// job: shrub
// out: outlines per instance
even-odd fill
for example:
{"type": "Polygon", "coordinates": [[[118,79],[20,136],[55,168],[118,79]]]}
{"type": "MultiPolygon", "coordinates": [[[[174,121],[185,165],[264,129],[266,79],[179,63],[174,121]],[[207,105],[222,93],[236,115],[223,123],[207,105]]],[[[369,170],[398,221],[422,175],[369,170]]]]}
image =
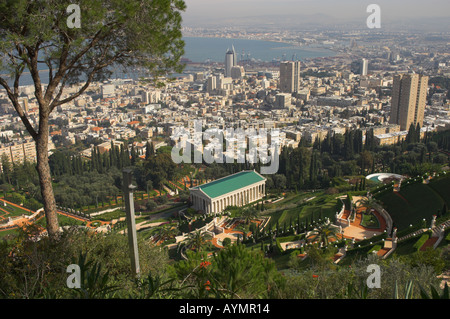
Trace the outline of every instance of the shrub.
{"type": "Polygon", "coordinates": [[[156,201],[160,204],[163,205],[161,204],[166,204],[168,202],[168,198],[165,196],[161,196],[157,197],[156,201]]]}
{"type": "Polygon", "coordinates": [[[154,210],[157,206],[156,202],[152,200],[148,200],[150,201],[147,201],[146,206],[146,208],[150,211],[154,210]]]}
{"type": "Polygon", "coordinates": [[[222,241],[222,245],[223,247],[227,247],[231,245],[231,239],[227,237],[228,238],[226,238],[222,241]]]}
{"type": "Polygon", "coordinates": [[[25,201],[25,196],[22,195],[18,193],[12,193],[10,198],[8,199],[12,202],[19,205],[24,203],[25,201]]]}

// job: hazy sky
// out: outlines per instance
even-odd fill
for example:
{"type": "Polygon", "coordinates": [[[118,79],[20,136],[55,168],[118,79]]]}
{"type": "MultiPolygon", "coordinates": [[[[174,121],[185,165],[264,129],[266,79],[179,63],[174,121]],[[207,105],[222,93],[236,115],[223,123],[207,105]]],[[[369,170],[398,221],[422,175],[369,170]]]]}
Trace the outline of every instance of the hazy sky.
{"type": "Polygon", "coordinates": [[[364,22],[371,13],[366,13],[366,9],[369,4],[377,4],[381,7],[382,20],[387,21],[395,19],[425,18],[428,17],[450,17],[450,0],[369,0],[297,0],[185,0],[187,7],[184,17],[186,24],[215,20],[218,22],[223,19],[249,17],[262,17],[282,15],[297,15],[301,16],[322,14],[341,21],[362,19],[364,22]]]}

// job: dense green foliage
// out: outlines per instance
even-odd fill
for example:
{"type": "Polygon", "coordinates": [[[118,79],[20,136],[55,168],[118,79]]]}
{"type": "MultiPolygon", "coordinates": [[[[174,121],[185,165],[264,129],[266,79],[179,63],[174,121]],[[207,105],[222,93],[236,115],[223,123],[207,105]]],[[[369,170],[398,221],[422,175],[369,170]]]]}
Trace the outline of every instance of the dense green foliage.
{"type": "Polygon", "coordinates": [[[208,259],[205,252],[187,251],[188,259],[170,263],[167,250],[162,250],[145,240],[139,242],[141,273],[140,279],[136,281],[131,272],[127,243],[127,238],[118,234],[103,235],[76,231],[66,231],[56,243],[44,238],[37,242],[30,239],[31,229],[26,233],[21,233],[13,243],[3,242],[0,247],[0,265],[3,270],[0,274],[0,296],[4,298],[196,298],[280,298],[285,299],[310,298],[393,298],[396,285],[398,295],[405,294],[404,288],[409,281],[413,283],[410,298],[421,298],[421,287],[428,292],[431,286],[437,287],[439,282],[435,275],[450,266],[448,247],[438,250],[414,253],[411,257],[391,258],[384,261],[372,256],[354,260],[351,264],[336,265],[329,259],[335,252],[335,248],[320,249],[313,247],[307,248],[308,258],[302,261],[292,254],[287,268],[280,272],[271,258],[266,258],[260,249],[248,248],[242,244],[234,244],[217,252],[208,259]],[[68,274],[65,269],[71,264],[78,264],[82,272],[82,289],[69,289],[66,285],[68,274]],[[366,270],[369,263],[381,266],[381,289],[367,289],[365,284],[368,274],[366,270]]]}

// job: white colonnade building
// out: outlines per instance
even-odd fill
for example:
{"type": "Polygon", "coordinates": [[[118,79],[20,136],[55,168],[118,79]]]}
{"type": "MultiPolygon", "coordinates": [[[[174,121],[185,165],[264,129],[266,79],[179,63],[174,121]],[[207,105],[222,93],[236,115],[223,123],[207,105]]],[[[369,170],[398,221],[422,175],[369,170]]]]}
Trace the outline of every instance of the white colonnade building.
{"type": "Polygon", "coordinates": [[[266,178],[254,171],[243,171],[200,186],[190,188],[190,198],[193,208],[206,214],[217,213],[223,212],[227,206],[242,206],[257,201],[265,196],[265,188],[266,178]]]}

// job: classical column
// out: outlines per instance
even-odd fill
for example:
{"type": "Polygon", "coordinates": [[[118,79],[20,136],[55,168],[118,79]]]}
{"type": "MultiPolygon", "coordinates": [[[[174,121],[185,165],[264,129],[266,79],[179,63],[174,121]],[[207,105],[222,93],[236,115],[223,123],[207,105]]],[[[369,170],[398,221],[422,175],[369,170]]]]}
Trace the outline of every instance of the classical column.
{"type": "Polygon", "coordinates": [[[136,232],[135,215],[134,205],[133,190],[137,187],[132,184],[132,171],[129,169],[123,169],[123,192],[125,199],[125,205],[127,226],[128,238],[132,270],[137,277],[141,276],[140,275],[140,269],[138,247],[137,236],[136,232]]]}

